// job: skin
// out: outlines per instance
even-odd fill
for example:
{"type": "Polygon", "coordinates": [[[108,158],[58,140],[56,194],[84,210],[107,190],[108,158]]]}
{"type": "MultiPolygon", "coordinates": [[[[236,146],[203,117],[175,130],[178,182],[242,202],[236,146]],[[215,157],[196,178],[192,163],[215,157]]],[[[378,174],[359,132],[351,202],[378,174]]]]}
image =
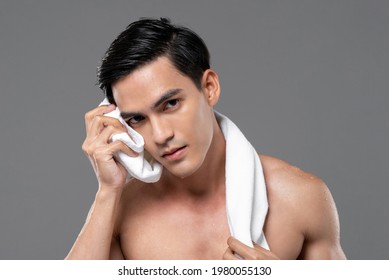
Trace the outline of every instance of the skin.
{"type": "Polygon", "coordinates": [[[230,236],[226,217],[225,202],[225,141],[213,113],[213,108],[219,99],[220,89],[218,77],[214,71],[208,70],[203,74],[201,90],[187,77],[174,68],[167,57],[160,57],[116,82],[112,87],[115,100],[125,120],[144,137],[146,151],[165,168],[158,183],[146,184],[134,179],[125,185],[126,170],[114,160],[113,153],[121,151],[131,156],[137,155],[121,142],[111,142],[111,136],[126,129],[116,120],[102,115],[115,109],[112,105],[95,108],[85,115],[87,135],[83,145],[83,150],[89,158],[97,176],[99,188],[85,224],[67,257],[70,259],[237,259],[236,253],[245,259],[343,259],[346,258],[339,243],[339,222],[334,202],[326,185],[317,177],[274,157],[260,155],[268,193],[269,210],[265,223],[264,230],[271,252],[254,243],[254,248],[250,248],[230,236]],[[180,147],[173,157],[165,156],[180,147]]]}

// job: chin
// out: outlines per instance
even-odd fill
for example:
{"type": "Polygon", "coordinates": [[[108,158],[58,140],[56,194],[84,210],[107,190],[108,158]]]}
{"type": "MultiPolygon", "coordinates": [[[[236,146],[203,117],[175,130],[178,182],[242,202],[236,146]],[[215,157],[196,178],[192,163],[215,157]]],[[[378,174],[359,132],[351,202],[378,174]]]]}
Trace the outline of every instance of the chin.
{"type": "Polygon", "coordinates": [[[187,170],[182,169],[178,170],[169,170],[170,173],[176,177],[181,178],[179,179],[184,179],[194,174],[196,170],[187,170]]]}
{"type": "Polygon", "coordinates": [[[184,179],[192,175],[201,167],[202,163],[203,162],[197,163],[188,163],[184,162],[181,164],[176,165],[178,166],[170,167],[170,168],[166,166],[165,167],[170,173],[179,178],[184,179]]]}

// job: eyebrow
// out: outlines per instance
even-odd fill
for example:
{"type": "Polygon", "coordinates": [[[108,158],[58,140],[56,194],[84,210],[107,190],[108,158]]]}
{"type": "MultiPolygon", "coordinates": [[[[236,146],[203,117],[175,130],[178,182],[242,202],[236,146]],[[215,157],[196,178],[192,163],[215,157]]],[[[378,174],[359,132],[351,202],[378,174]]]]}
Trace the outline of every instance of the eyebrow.
{"type": "MultiPolygon", "coordinates": [[[[150,108],[152,109],[156,109],[158,107],[164,102],[169,99],[178,94],[182,91],[182,89],[176,88],[175,89],[171,89],[167,91],[155,102],[154,102],[150,108]]],[[[129,119],[135,116],[142,115],[142,113],[138,112],[121,112],[120,114],[123,119],[129,119]]]]}

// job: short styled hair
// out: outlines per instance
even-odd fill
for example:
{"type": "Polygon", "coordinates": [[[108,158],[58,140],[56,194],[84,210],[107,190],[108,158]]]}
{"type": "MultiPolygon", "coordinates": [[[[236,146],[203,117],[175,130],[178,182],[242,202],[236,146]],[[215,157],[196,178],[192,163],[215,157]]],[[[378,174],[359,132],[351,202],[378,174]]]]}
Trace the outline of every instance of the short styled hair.
{"type": "Polygon", "coordinates": [[[128,25],[126,29],[113,41],[102,60],[97,72],[99,87],[104,91],[106,96],[111,103],[115,104],[111,86],[121,78],[129,74],[138,68],[147,64],[162,56],[166,56],[180,72],[191,79],[199,90],[201,89],[201,81],[204,71],[210,68],[210,57],[209,52],[203,40],[193,31],[185,27],[171,24],[170,20],[165,18],[156,19],[144,18],[128,25]]]}

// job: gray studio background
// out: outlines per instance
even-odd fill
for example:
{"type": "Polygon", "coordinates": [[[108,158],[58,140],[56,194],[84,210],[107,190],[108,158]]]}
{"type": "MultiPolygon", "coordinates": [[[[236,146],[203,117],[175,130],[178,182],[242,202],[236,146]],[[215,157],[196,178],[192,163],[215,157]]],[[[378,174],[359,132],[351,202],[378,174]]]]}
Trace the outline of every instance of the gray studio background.
{"type": "Polygon", "coordinates": [[[131,22],[143,16],[168,16],[176,23],[189,26],[204,38],[211,52],[213,68],[219,73],[222,85],[222,99],[216,108],[230,117],[242,130],[260,152],[278,157],[320,176],[328,185],[337,204],[341,225],[341,242],[348,259],[389,259],[388,189],[389,173],[389,53],[389,1],[137,1],[2,1],[0,3],[0,158],[0,259],[62,259],[66,255],[82,226],[97,189],[96,179],[88,160],[80,150],[84,137],[84,113],[97,105],[102,98],[102,94],[95,84],[96,67],[111,41],[131,22]]]}

